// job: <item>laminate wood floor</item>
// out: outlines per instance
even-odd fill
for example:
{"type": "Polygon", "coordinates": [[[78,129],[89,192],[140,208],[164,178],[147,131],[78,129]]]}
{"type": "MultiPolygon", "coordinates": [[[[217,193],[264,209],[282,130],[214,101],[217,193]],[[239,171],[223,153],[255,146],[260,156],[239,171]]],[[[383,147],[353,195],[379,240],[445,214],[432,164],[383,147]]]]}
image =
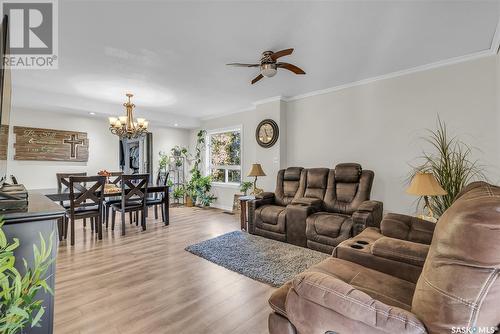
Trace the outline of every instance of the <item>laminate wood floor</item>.
{"type": "Polygon", "coordinates": [[[226,214],[216,209],[184,208],[171,208],[171,222],[169,227],[154,219],[148,218],[148,229],[144,232],[134,225],[127,224],[126,236],[121,236],[119,226],[114,232],[105,230],[102,241],[92,236],[89,225],[84,229],[81,222],[77,222],[76,245],[72,247],[64,241],[59,247],[57,262],[55,298],[55,333],[104,333],[108,334],[117,333],[267,333],[267,318],[270,311],[267,300],[274,288],[221,267],[183,250],[188,245],[239,229],[239,216],[226,214]]]}

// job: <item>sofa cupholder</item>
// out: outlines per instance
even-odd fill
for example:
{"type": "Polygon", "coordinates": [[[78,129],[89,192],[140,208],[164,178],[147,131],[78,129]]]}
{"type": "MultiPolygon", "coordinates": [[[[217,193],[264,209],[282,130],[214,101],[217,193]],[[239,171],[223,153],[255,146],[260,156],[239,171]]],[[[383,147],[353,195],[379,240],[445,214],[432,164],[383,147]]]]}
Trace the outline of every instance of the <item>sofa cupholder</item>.
{"type": "Polygon", "coordinates": [[[363,245],[367,245],[370,243],[368,242],[363,240],[359,240],[355,242],[358,244],[363,245]]]}
{"type": "Polygon", "coordinates": [[[355,245],[350,245],[351,248],[359,249],[363,249],[364,247],[362,245],[354,244],[355,245]]]}

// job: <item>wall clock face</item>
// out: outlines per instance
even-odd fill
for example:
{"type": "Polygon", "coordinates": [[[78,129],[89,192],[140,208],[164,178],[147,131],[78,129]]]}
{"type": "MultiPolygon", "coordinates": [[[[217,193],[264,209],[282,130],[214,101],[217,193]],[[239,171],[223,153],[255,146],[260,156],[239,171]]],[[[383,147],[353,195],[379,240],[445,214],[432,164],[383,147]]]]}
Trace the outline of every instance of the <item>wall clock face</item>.
{"type": "Polygon", "coordinates": [[[276,122],[270,119],[262,120],[257,127],[256,132],[256,139],[259,145],[266,148],[272,147],[276,142],[279,136],[279,130],[278,126],[276,122]]]}

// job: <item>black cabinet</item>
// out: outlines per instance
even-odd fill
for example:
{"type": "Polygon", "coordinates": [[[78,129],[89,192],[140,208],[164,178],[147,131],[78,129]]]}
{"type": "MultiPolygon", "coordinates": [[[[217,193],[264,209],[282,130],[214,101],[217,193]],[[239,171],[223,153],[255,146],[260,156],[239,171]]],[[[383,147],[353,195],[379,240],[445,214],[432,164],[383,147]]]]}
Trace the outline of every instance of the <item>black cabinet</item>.
{"type": "MultiPolygon", "coordinates": [[[[53,261],[47,274],[50,277],[47,282],[50,287],[55,291],[55,284],[56,258],[58,242],[57,220],[64,215],[64,209],[60,206],[41,194],[33,193],[29,193],[28,208],[25,212],[4,212],[0,214],[4,216],[5,222],[3,229],[9,241],[13,238],[18,238],[20,242],[20,246],[15,250],[16,262],[15,267],[24,275],[23,257],[29,265],[33,263],[33,244],[40,245],[40,232],[44,238],[48,242],[50,236],[53,232],[52,243],[53,241],[52,255],[53,261]]],[[[49,334],[53,333],[54,302],[55,297],[41,290],[37,296],[37,299],[43,299],[43,304],[45,308],[45,312],[40,323],[42,327],[28,328],[24,329],[24,333],[37,334],[49,334]]]]}

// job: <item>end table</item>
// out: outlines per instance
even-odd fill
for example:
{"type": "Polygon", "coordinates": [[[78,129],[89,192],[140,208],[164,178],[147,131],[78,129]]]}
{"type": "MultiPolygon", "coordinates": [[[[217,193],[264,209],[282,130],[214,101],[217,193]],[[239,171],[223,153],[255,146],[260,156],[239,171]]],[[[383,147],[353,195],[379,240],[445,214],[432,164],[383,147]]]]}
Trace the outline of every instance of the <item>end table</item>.
{"type": "Polygon", "coordinates": [[[255,199],[255,196],[250,195],[248,196],[243,196],[239,198],[240,204],[240,208],[241,208],[240,212],[241,230],[244,230],[248,232],[247,221],[247,210],[248,210],[247,206],[247,202],[255,199]]]}

